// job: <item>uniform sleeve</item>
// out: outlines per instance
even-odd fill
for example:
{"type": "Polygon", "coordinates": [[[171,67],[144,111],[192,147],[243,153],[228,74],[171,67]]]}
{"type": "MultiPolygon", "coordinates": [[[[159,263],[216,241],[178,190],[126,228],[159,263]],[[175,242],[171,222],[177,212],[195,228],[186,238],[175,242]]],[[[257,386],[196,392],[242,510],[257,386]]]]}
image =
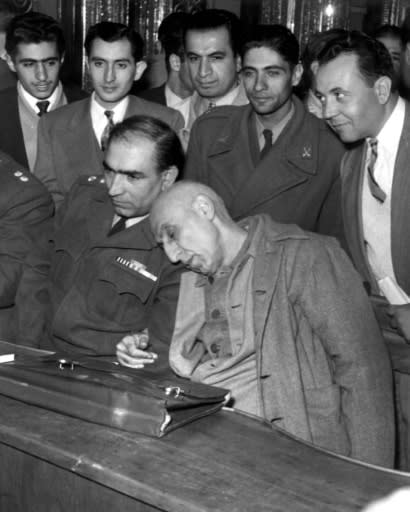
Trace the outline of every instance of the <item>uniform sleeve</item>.
{"type": "Polygon", "coordinates": [[[359,276],[353,268],[347,256],[335,242],[329,241],[324,250],[319,246],[310,272],[306,273],[305,279],[301,278],[303,285],[300,290],[300,305],[312,329],[319,336],[333,368],[334,383],[339,387],[341,394],[342,416],[347,429],[351,445],[351,456],[360,460],[389,467],[393,466],[394,444],[394,421],[391,365],[383,339],[359,276]]]}
{"type": "Polygon", "coordinates": [[[49,255],[48,246],[52,230],[52,218],[54,207],[51,197],[41,185],[31,176],[26,183],[22,183],[10,202],[10,207],[1,221],[0,236],[2,248],[0,258],[1,283],[0,288],[1,308],[11,303],[15,303],[15,312],[17,335],[16,342],[37,346],[32,340],[43,328],[43,319],[46,309],[45,303],[46,291],[39,293],[40,290],[46,290],[49,265],[49,255]],[[38,297],[42,298],[39,304],[38,297]]]}
{"type": "Polygon", "coordinates": [[[175,265],[167,262],[160,276],[160,280],[153,299],[148,322],[148,328],[150,339],[151,350],[159,354],[159,362],[168,365],[169,348],[175,324],[175,317],[178,300],[180,283],[180,279],[182,268],[180,265],[175,265]]]}
{"type": "Polygon", "coordinates": [[[64,194],[58,182],[55,170],[57,164],[54,160],[50,133],[50,129],[46,121],[46,116],[43,116],[40,120],[38,124],[37,159],[34,168],[33,173],[45,186],[51,194],[56,206],[60,205],[64,197],[64,194]]]}

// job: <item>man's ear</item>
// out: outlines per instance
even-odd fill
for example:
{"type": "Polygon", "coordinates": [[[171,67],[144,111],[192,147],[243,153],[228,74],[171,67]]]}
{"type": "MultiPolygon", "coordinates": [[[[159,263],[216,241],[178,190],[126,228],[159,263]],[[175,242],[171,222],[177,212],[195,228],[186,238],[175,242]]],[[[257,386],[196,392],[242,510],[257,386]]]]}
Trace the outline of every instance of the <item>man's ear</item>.
{"type": "Polygon", "coordinates": [[[161,173],[161,180],[162,178],[161,186],[161,191],[164,191],[171,187],[177,178],[178,176],[178,170],[176,166],[172,166],[167,169],[161,173]]]}
{"type": "Polygon", "coordinates": [[[193,209],[197,214],[210,220],[214,219],[215,213],[215,207],[213,202],[211,198],[205,194],[198,194],[195,198],[192,204],[193,209]]]}
{"type": "Polygon", "coordinates": [[[294,86],[294,87],[298,85],[301,79],[303,72],[303,67],[301,63],[298,63],[294,68],[292,74],[292,86],[294,86]]]}
{"type": "Polygon", "coordinates": [[[391,93],[392,80],[388,76],[383,76],[378,78],[374,84],[373,88],[380,104],[382,105],[386,104],[390,97],[391,93]]]}
{"type": "Polygon", "coordinates": [[[12,58],[7,52],[5,55],[5,59],[10,70],[14,72],[16,72],[16,69],[12,58]]]}
{"type": "Polygon", "coordinates": [[[171,70],[177,72],[179,72],[181,68],[181,60],[179,56],[173,53],[169,57],[169,65],[171,70]]]}
{"type": "Polygon", "coordinates": [[[136,64],[136,69],[134,77],[134,81],[135,81],[139,80],[142,76],[147,67],[147,63],[144,61],[138,61],[136,64]]]}
{"type": "Polygon", "coordinates": [[[240,70],[241,70],[242,64],[241,58],[239,54],[235,57],[236,70],[238,74],[240,70]]]}

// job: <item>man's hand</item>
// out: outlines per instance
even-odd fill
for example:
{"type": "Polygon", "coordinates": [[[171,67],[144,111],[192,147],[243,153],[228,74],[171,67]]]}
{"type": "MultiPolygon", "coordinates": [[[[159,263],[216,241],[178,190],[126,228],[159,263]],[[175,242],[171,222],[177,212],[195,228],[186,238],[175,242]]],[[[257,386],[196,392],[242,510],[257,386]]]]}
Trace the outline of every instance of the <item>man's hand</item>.
{"type": "Polygon", "coordinates": [[[406,304],[404,305],[391,305],[389,308],[388,313],[391,317],[391,324],[393,328],[397,328],[400,334],[404,337],[406,341],[410,343],[410,304],[406,304]]]}
{"type": "Polygon", "coordinates": [[[127,335],[117,344],[116,351],[117,358],[122,365],[138,369],[142,369],[147,364],[153,364],[158,358],[158,354],[146,351],[149,339],[147,328],[145,330],[138,333],[127,335]]]}

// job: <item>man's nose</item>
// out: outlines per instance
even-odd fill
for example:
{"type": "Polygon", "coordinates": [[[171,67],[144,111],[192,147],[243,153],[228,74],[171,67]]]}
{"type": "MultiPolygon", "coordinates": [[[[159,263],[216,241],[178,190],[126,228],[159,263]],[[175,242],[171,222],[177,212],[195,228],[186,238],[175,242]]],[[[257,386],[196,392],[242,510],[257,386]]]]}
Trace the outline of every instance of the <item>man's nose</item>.
{"type": "Polygon", "coordinates": [[[36,79],[39,81],[45,81],[47,78],[47,70],[45,64],[42,62],[38,62],[36,65],[36,79]]]}
{"type": "Polygon", "coordinates": [[[199,73],[200,76],[205,76],[210,73],[211,67],[209,63],[208,59],[204,58],[200,60],[199,73]]]}
{"type": "Polygon", "coordinates": [[[116,76],[115,72],[115,68],[114,65],[112,65],[108,64],[105,70],[105,74],[104,78],[105,82],[111,82],[115,81],[116,76]]]}
{"type": "Polygon", "coordinates": [[[176,263],[180,261],[181,259],[181,250],[176,243],[169,242],[165,242],[163,246],[166,254],[168,258],[172,263],[176,263]]]}
{"type": "Polygon", "coordinates": [[[337,112],[337,110],[334,102],[325,99],[321,101],[322,109],[322,114],[324,119],[329,119],[335,116],[337,112]]]}
{"type": "Polygon", "coordinates": [[[256,76],[254,85],[254,89],[257,90],[263,90],[265,87],[265,80],[262,74],[260,74],[256,76]]]}
{"type": "Polygon", "coordinates": [[[113,176],[107,179],[106,180],[106,181],[108,185],[108,191],[110,196],[117,196],[121,194],[123,190],[123,177],[121,174],[117,173],[113,173],[113,176]]]}

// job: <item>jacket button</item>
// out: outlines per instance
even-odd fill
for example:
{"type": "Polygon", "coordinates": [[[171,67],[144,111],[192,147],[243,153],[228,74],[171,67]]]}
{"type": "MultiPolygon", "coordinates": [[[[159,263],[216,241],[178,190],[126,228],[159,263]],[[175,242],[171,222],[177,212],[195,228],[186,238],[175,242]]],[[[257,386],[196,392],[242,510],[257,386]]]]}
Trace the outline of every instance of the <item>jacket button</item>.
{"type": "Polygon", "coordinates": [[[211,352],[215,354],[219,353],[220,347],[219,343],[214,342],[214,343],[211,344],[210,347],[211,352]]]}

